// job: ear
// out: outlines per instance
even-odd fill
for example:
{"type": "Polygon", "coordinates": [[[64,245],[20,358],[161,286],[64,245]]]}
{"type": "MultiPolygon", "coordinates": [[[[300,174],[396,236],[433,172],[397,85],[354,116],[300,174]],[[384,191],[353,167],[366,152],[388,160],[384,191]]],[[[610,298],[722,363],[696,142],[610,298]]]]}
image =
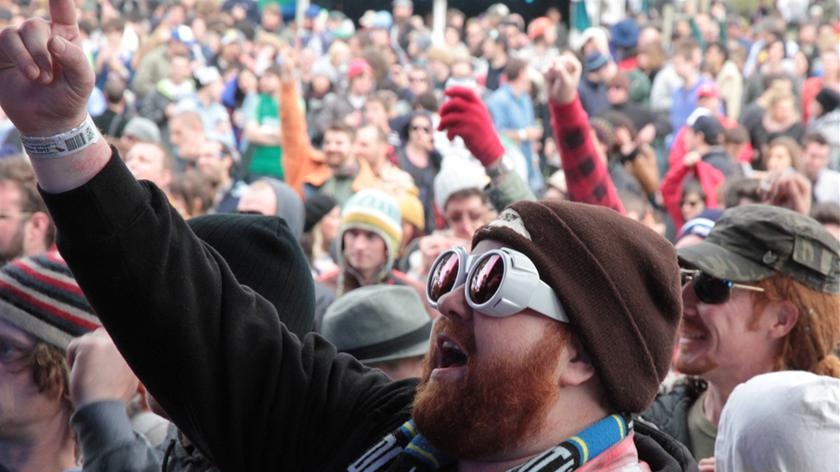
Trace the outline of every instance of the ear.
{"type": "Polygon", "coordinates": [[[37,252],[41,252],[41,249],[34,249],[44,246],[43,250],[47,249],[45,240],[50,224],[50,218],[46,213],[38,211],[33,213],[27,222],[25,228],[25,242],[27,248],[31,248],[37,252]]]}
{"type": "Polygon", "coordinates": [[[560,375],[559,382],[564,387],[581,385],[593,378],[596,373],[595,369],[577,337],[572,334],[567,341],[566,352],[565,356],[569,358],[560,375]]]}
{"type": "Polygon", "coordinates": [[[799,309],[791,302],[787,300],[773,303],[772,322],[769,333],[771,337],[776,339],[784,337],[791,331],[798,321],[800,314],[799,309]]]}

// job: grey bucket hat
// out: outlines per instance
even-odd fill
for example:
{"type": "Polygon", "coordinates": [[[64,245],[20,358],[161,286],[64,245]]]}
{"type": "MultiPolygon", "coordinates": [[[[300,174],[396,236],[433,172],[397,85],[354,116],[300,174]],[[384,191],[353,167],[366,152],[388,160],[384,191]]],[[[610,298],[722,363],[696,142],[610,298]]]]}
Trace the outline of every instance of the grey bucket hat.
{"type": "Polygon", "coordinates": [[[352,355],[364,364],[372,364],[424,355],[428,350],[432,323],[421,300],[414,289],[404,286],[374,285],[356,289],[338,298],[327,310],[322,321],[321,334],[336,346],[338,350],[352,355]]]}

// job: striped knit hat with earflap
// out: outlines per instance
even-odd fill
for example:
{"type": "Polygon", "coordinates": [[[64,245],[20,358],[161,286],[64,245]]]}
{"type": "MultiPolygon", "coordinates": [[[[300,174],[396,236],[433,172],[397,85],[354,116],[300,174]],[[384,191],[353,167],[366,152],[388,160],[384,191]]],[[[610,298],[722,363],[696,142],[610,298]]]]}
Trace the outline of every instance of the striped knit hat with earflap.
{"type": "Polygon", "coordinates": [[[343,235],[347,230],[356,228],[374,232],[384,240],[388,251],[388,260],[385,269],[389,271],[397,257],[402,237],[402,226],[400,209],[396,200],[382,191],[371,189],[366,189],[358,192],[348,199],[343,208],[339,233],[343,247],[343,235]]]}
{"type": "Polygon", "coordinates": [[[99,321],[75,280],[71,271],[56,250],[42,255],[16,259],[4,265],[0,270],[0,317],[40,340],[65,350],[72,339],[100,327],[99,321]]]}

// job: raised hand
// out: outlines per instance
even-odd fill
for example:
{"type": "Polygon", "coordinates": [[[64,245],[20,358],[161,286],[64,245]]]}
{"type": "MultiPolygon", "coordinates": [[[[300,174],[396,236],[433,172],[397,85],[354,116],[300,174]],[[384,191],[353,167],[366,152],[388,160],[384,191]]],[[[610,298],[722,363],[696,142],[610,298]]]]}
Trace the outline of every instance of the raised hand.
{"type": "Polygon", "coordinates": [[[0,97],[0,106],[24,136],[46,136],[69,130],[81,124],[86,115],[86,104],[94,84],[94,73],[82,50],[74,0],[49,0],[51,22],[37,17],[28,19],[18,27],[7,27],[0,32],[0,97]]]}
{"type": "Polygon", "coordinates": [[[476,94],[469,88],[458,86],[448,88],[445,93],[450,99],[440,108],[440,119],[439,130],[447,130],[447,135],[450,140],[456,136],[460,136],[469,150],[485,167],[496,163],[503,155],[505,150],[495,130],[489,111],[476,94]]]}
{"type": "Polygon", "coordinates": [[[694,151],[690,151],[683,157],[683,162],[686,167],[691,167],[696,166],[697,162],[701,161],[701,156],[698,152],[694,151]]]}
{"type": "Polygon", "coordinates": [[[95,331],[73,340],[68,347],[68,363],[71,369],[70,374],[70,397],[76,408],[98,401],[113,400],[118,400],[127,405],[138,390],[139,381],[120,354],[110,337],[102,327],[95,331]]]}
{"type": "Polygon", "coordinates": [[[548,97],[550,102],[557,105],[564,105],[573,101],[576,97],[579,84],[581,79],[582,67],[577,58],[572,53],[566,53],[555,59],[553,64],[545,73],[546,86],[548,91],[548,97]]]}
{"type": "Polygon", "coordinates": [[[790,209],[799,213],[807,215],[810,213],[812,194],[812,184],[805,176],[797,172],[786,172],[782,173],[771,174],[762,185],[763,203],[790,209]]]}

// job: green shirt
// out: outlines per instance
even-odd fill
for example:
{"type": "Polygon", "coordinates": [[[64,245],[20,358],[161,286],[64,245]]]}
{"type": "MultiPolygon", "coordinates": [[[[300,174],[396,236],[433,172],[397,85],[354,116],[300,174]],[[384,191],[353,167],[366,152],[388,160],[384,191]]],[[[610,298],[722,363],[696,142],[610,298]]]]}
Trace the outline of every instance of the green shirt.
{"type": "Polygon", "coordinates": [[[698,460],[714,456],[714,448],[717,431],[717,427],[708,420],[704,414],[704,405],[705,393],[699,396],[691,406],[688,412],[688,418],[689,448],[696,459],[698,460]]]}
{"type": "Polygon", "coordinates": [[[336,199],[336,200],[341,208],[344,204],[354,193],[352,186],[354,178],[347,176],[333,176],[320,187],[318,191],[319,193],[331,196],[336,199]]]}
{"type": "Polygon", "coordinates": [[[284,6],[294,5],[294,0],[258,0],[258,6],[261,13],[267,5],[275,4],[281,7],[281,11],[284,6]]]}
{"type": "MultiPolygon", "coordinates": [[[[250,174],[273,177],[283,179],[284,175],[282,163],[282,148],[279,146],[270,146],[252,143],[252,156],[249,168],[250,174]]],[[[280,128],[279,111],[279,105],[277,100],[273,95],[267,94],[260,94],[257,98],[257,102],[252,117],[261,127],[270,128],[276,130],[280,128]]]]}

